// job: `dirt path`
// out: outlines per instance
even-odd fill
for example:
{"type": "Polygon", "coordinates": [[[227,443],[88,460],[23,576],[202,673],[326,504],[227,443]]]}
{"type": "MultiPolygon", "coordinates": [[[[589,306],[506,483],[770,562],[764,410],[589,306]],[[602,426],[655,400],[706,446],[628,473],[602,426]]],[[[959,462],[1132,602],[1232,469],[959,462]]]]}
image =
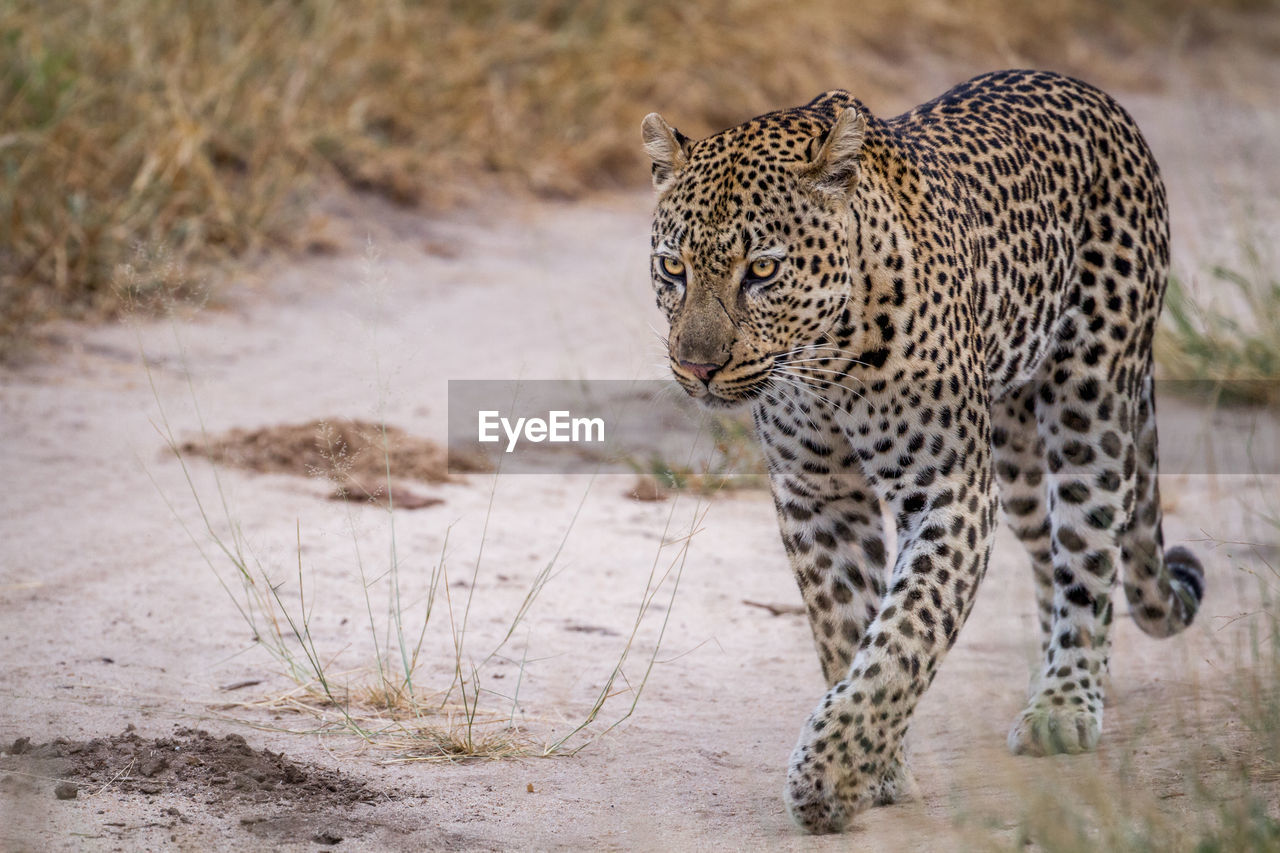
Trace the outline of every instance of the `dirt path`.
{"type": "MultiPolygon", "coordinates": [[[[788,751],[822,684],[804,619],[743,603],[798,605],[766,494],[745,492],[711,502],[690,549],[659,658],[634,716],[574,757],[437,764],[392,762],[395,753],[347,739],[285,733],[317,722],[261,703],[290,685],[260,648],[182,525],[207,547],[183,474],[157,432],[161,405],[179,437],[198,429],[191,391],[211,432],[346,417],[389,422],[419,436],[443,436],[448,378],[629,378],[662,375],[645,264],[648,198],[630,195],[579,206],[542,206],[441,224],[360,208],[334,213],[349,251],[280,270],[225,309],[174,324],[64,330],[65,344],[48,362],[0,374],[3,545],[0,556],[0,846],[4,849],[493,849],[562,847],[666,849],[838,848],[848,840],[799,837],[779,799],[788,751]],[[358,251],[367,229],[381,257],[370,264],[358,251]]],[[[857,841],[875,850],[1015,846],[1066,784],[1091,837],[1144,820],[1158,838],[1186,841],[1206,833],[1240,787],[1278,801],[1277,759],[1250,729],[1245,687],[1260,674],[1249,648],[1263,605],[1259,583],[1278,585],[1276,533],[1257,513],[1277,510],[1276,477],[1166,476],[1167,542],[1191,542],[1204,558],[1210,588],[1198,622],[1183,636],[1158,644],[1119,619],[1102,749],[1094,756],[1040,760],[1007,757],[1003,744],[1037,652],[1031,585],[1018,544],[1002,530],[980,602],[915,718],[912,746],[923,801],[870,812],[858,822],[857,841]]],[[[589,708],[625,643],[661,539],[688,530],[699,504],[630,501],[625,477],[593,482],[552,578],[494,672],[497,685],[522,680],[516,713],[541,732],[563,733],[589,708]]],[[[311,629],[336,667],[368,661],[368,631],[352,543],[372,565],[385,565],[386,515],[376,507],[326,501],[326,484],[283,474],[223,473],[231,514],[256,552],[289,585],[300,537],[313,607],[311,629]]],[[[558,547],[588,484],[584,478],[500,477],[493,499],[469,631],[476,650],[497,644],[528,586],[558,547]]],[[[476,474],[465,482],[420,488],[443,503],[396,515],[395,538],[408,599],[417,602],[446,542],[461,597],[481,542],[493,480],[476,474]]],[[[1137,108],[1183,207],[1176,236],[1212,261],[1232,223],[1232,208],[1207,195],[1184,132],[1195,114],[1140,100],[1137,108]]],[[[627,677],[637,683],[665,612],[669,583],[640,631],[627,677]]],[[[449,679],[448,638],[434,639],[425,676],[449,679]]],[[[196,490],[217,495],[210,467],[192,463],[196,490]]],[[[1257,206],[1274,205],[1273,174],[1255,184],[1257,206]]],[[[624,691],[601,715],[606,725],[631,701],[624,691]]],[[[1227,176],[1249,164],[1234,158],[1214,167],[1227,176]]]]}

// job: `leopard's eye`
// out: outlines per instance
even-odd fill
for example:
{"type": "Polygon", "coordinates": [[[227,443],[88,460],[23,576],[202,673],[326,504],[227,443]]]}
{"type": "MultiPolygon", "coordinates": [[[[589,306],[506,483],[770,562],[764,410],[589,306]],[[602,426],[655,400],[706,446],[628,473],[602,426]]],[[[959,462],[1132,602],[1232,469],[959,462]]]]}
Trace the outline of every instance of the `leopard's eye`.
{"type": "Polygon", "coordinates": [[[659,258],[661,270],[667,275],[673,278],[683,278],[685,274],[685,264],[677,258],[668,255],[664,255],[659,258]]]}
{"type": "Polygon", "coordinates": [[[754,282],[760,282],[769,280],[776,275],[780,267],[780,262],[775,258],[765,257],[755,259],[749,266],[747,278],[754,282]]]}

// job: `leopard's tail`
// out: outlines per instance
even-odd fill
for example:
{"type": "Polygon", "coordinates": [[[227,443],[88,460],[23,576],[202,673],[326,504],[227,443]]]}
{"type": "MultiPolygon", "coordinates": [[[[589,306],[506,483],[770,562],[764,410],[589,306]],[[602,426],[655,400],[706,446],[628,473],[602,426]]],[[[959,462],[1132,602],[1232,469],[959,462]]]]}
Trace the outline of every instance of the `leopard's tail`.
{"type": "Polygon", "coordinates": [[[1152,378],[1148,372],[1139,391],[1137,418],[1136,500],[1130,525],[1120,539],[1125,572],[1123,585],[1132,616],[1142,630],[1150,636],[1161,638],[1176,634],[1192,623],[1203,598],[1205,586],[1204,570],[1200,560],[1187,548],[1179,546],[1164,551],[1158,477],[1156,420],[1152,378]]]}

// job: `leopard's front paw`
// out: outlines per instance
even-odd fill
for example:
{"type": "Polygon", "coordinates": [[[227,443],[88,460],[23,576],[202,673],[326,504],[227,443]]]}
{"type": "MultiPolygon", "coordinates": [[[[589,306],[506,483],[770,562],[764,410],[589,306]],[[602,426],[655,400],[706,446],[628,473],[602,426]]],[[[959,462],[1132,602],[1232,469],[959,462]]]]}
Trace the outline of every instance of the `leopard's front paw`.
{"type": "Polygon", "coordinates": [[[1101,731],[1101,713],[1091,711],[1083,707],[1054,705],[1037,698],[1020,715],[1009,732],[1008,745],[1011,752],[1018,755],[1043,756],[1062,753],[1073,754],[1095,750],[1101,731]]]}
{"type": "Polygon", "coordinates": [[[811,722],[791,757],[784,796],[790,816],[807,832],[818,834],[844,831],[856,815],[871,806],[909,798],[915,789],[914,781],[904,766],[896,762],[891,768],[873,775],[864,774],[853,758],[851,744],[837,735],[822,738],[811,722]]]}
{"type": "Polygon", "coordinates": [[[789,767],[784,797],[788,811],[794,821],[807,832],[817,834],[841,832],[859,809],[844,801],[837,790],[837,775],[832,756],[815,753],[811,746],[802,743],[795,748],[789,767]]]}
{"type": "Polygon", "coordinates": [[[919,794],[915,781],[907,766],[905,745],[901,737],[886,742],[884,729],[865,731],[861,727],[867,716],[868,693],[851,689],[847,681],[833,686],[807,721],[790,759],[784,797],[789,814],[806,831],[817,834],[843,831],[859,813],[872,806],[903,802],[918,798],[919,794]]]}
{"type": "Polygon", "coordinates": [[[789,770],[785,796],[788,811],[796,822],[811,833],[838,832],[847,827],[848,820],[870,805],[879,806],[909,802],[920,798],[919,788],[909,768],[901,759],[896,760],[867,786],[863,796],[853,794],[860,789],[847,770],[843,780],[833,778],[826,762],[821,760],[809,761],[798,748],[789,770]]]}

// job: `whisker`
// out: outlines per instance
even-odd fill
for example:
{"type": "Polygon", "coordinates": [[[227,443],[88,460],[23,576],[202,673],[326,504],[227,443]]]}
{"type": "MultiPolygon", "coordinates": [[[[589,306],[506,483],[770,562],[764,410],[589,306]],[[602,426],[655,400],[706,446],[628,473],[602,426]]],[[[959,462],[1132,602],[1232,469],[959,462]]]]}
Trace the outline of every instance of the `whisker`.
{"type": "Polygon", "coordinates": [[[846,365],[843,369],[833,370],[833,366],[840,363],[837,361],[815,360],[810,361],[783,362],[778,365],[779,367],[794,368],[804,370],[828,370],[857,381],[865,385],[865,379],[852,373],[850,373],[846,365]],[[815,367],[810,365],[822,365],[819,367],[815,367]]]}
{"type": "MultiPolygon", "coordinates": [[[[859,381],[863,381],[858,377],[852,376],[844,371],[834,370],[828,368],[808,367],[800,367],[796,369],[810,372],[819,373],[826,373],[845,378],[857,379],[859,381]]],[[[786,364],[778,366],[784,369],[794,366],[790,364],[786,364]]],[[[787,371],[794,373],[795,371],[787,371]]]]}
{"type": "MultiPolygon", "coordinates": [[[[802,405],[797,401],[780,397],[774,400],[779,405],[785,405],[788,410],[794,412],[798,411],[813,429],[820,431],[823,427],[815,420],[808,407],[802,405]]],[[[789,381],[784,377],[778,377],[785,386],[797,391],[806,391],[806,389],[800,387],[789,381]]],[[[771,377],[770,382],[776,381],[771,377]]]]}
{"type": "Polygon", "coordinates": [[[782,363],[828,362],[845,362],[869,367],[872,366],[865,362],[845,356],[827,355],[810,356],[805,358],[796,358],[784,359],[784,354],[780,354],[779,356],[775,356],[775,361],[782,363]]]}
{"type": "Polygon", "coordinates": [[[813,342],[815,343],[804,344],[787,350],[782,354],[794,354],[809,351],[816,351],[829,350],[841,352],[853,352],[829,343],[813,342]]]}
{"type": "Polygon", "coordinates": [[[866,368],[873,368],[867,362],[855,359],[849,351],[836,347],[809,347],[809,351],[805,351],[801,348],[778,353],[773,357],[774,363],[787,365],[806,364],[810,362],[823,362],[844,361],[848,364],[862,365],[866,368]],[[830,352],[823,353],[823,349],[830,352]]]}
{"type": "MultiPolygon", "coordinates": [[[[847,388],[840,380],[854,378],[843,372],[827,368],[805,367],[779,366],[776,371],[786,375],[806,380],[811,384],[815,382],[823,383],[835,387],[847,388]],[[809,375],[818,373],[827,374],[839,378],[835,379],[809,375]]],[[[852,391],[854,389],[846,389],[852,391]]]]}
{"type": "MultiPolygon", "coordinates": [[[[779,356],[775,356],[775,361],[792,361],[796,362],[817,361],[822,361],[833,362],[842,361],[855,364],[866,365],[866,363],[849,357],[838,355],[807,355],[800,358],[779,356]]],[[[803,354],[790,354],[793,356],[805,355],[803,354]]]]}
{"type": "MultiPolygon", "coordinates": [[[[839,411],[852,415],[851,411],[838,405],[832,400],[818,393],[819,389],[815,388],[805,377],[784,370],[777,371],[785,378],[791,380],[790,384],[807,391],[829,406],[839,411]]],[[[846,391],[856,399],[865,402],[865,396],[853,389],[829,383],[846,391]]]]}
{"type": "Polygon", "coordinates": [[[835,406],[812,390],[798,383],[792,381],[787,383],[792,389],[805,395],[819,404],[807,406],[797,403],[796,407],[814,430],[820,432],[824,429],[815,418],[813,412],[820,409],[835,409],[839,412],[839,407],[835,406]]]}
{"type": "Polygon", "coordinates": [[[836,350],[842,352],[846,352],[845,347],[838,347],[833,343],[821,343],[816,341],[812,343],[803,343],[799,346],[791,348],[785,352],[803,352],[811,350],[815,351],[820,350],[836,350]]]}

